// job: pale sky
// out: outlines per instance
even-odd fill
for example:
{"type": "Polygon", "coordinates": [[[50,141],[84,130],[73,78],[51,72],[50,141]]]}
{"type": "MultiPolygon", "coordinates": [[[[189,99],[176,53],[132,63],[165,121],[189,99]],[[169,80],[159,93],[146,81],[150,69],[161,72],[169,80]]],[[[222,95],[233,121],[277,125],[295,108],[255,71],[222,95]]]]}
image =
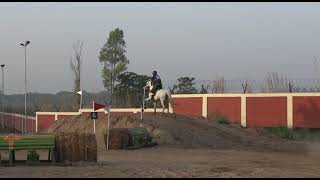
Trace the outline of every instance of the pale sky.
{"type": "Polygon", "coordinates": [[[230,79],[255,79],[264,78],[268,72],[279,72],[293,78],[308,78],[314,76],[313,59],[315,55],[320,61],[320,3],[276,3],[257,3],[211,2],[139,3],[101,3],[78,2],[74,3],[0,3],[0,64],[5,63],[5,94],[24,93],[24,50],[19,44],[28,40],[32,41],[27,50],[27,75],[29,92],[55,93],[62,90],[71,91],[73,86],[72,75],[69,65],[69,61],[73,52],[72,45],[78,40],[84,40],[84,59],[81,86],[83,90],[96,92],[104,90],[101,75],[101,65],[98,59],[99,52],[106,40],[110,31],[118,27],[123,29],[127,46],[127,56],[130,61],[128,70],[141,74],[151,75],[152,70],[157,70],[166,86],[181,76],[192,76],[200,80],[212,80],[218,75],[230,79]]]}

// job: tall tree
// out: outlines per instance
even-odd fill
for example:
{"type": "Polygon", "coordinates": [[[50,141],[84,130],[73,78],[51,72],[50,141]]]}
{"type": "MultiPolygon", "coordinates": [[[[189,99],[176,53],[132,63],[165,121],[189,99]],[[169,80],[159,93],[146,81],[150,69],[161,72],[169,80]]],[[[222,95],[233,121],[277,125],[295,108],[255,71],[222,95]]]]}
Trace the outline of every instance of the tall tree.
{"type": "Polygon", "coordinates": [[[117,79],[118,84],[115,87],[115,96],[120,98],[121,102],[120,100],[117,105],[118,106],[138,107],[141,106],[141,98],[143,94],[143,86],[144,88],[146,82],[148,81],[149,77],[145,75],[139,75],[133,72],[127,72],[120,74],[117,79]]]}
{"type": "Polygon", "coordinates": [[[102,48],[100,52],[99,59],[100,63],[104,64],[103,65],[102,73],[103,83],[105,88],[110,91],[111,95],[111,97],[113,97],[115,84],[117,77],[127,69],[127,64],[129,64],[129,60],[127,58],[125,54],[126,52],[125,47],[126,49],[126,44],[124,38],[124,34],[122,30],[118,28],[116,28],[116,29],[110,32],[106,43],[102,48]]]}
{"type": "Polygon", "coordinates": [[[81,82],[81,67],[83,58],[82,57],[83,45],[83,41],[79,41],[79,39],[73,46],[74,54],[75,55],[71,57],[70,62],[70,67],[73,73],[74,77],[74,85],[73,89],[76,100],[77,103],[80,104],[80,96],[77,94],[76,94],[79,90],[80,92],[81,82]]]}
{"type": "Polygon", "coordinates": [[[173,87],[177,88],[177,93],[197,93],[197,89],[194,87],[195,83],[193,81],[196,79],[193,77],[180,77],[178,80],[178,84],[173,87]]]}

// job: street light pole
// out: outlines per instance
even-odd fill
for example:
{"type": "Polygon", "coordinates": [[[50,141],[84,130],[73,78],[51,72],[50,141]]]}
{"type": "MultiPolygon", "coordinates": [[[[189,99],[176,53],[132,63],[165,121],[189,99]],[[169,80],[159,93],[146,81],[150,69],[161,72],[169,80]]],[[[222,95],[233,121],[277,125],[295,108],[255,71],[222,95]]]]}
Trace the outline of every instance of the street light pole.
{"type": "Polygon", "coordinates": [[[25,44],[21,43],[20,45],[24,47],[25,49],[25,116],[24,131],[22,126],[22,132],[23,130],[26,134],[27,115],[26,106],[27,106],[26,103],[27,99],[26,95],[27,97],[27,87],[26,72],[26,48],[29,43],[30,45],[30,41],[26,41],[26,42],[25,44]]]}
{"type": "Polygon", "coordinates": [[[1,102],[1,106],[2,116],[1,114],[2,118],[1,116],[2,122],[2,128],[4,128],[3,122],[4,123],[3,115],[4,111],[2,110],[4,109],[3,106],[4,102],[3,104],[4,96],[4,68],[5,64],[1,64],[2,70],[2,91],[1,102]]]}

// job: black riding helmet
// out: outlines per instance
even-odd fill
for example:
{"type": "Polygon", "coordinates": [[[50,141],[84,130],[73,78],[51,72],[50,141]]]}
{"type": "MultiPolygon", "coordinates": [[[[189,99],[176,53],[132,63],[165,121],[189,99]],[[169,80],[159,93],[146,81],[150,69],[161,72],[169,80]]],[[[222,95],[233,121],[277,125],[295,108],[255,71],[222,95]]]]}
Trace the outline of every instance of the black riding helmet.
{"type": "Polygon", "coordinates": [[[157,75],[157,71],[153,71],[152,73],[153,75],[157,75]]]}

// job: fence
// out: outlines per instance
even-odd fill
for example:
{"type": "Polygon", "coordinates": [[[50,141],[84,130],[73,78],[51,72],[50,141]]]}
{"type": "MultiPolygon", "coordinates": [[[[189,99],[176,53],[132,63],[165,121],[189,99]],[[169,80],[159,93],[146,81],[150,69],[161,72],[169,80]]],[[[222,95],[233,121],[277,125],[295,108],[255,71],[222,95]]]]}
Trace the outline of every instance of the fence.
{"type": "MultiPolygon", "coordinates": [[[[269,78],[257,80],[235,79],[229,79],[219,78],[211,80],[195,80],[194,85],[199,93],[210,93],[208,94],[215,93],[243,93],[246,87],[246,93],[261,93],[290,92],[290,85],[291,87],[291,92],[320,92],[320,79],[304,78],[297,79],[291,78],[286,78],[279,76],[273,76],[271,74],[269,78]]],[[[168,87],[172,88],[172,87],[179,82],[174,81],[164,82],[164,87],[168,87]]]]}
{"type": "MultiPolygon", "coordinates": [[[[25,115],[20,114],[8,113],[3,113],[3,125],[4,127],[12,130],[17,133],[23,133],[21,132],[31,133],[35,132],[36,128],[36,118],[31,116],[27,116],[27,119],[25,119],[25,115]]],[[[0,111],[0,124],[2,127],[2,114],[0,111]]]]}

